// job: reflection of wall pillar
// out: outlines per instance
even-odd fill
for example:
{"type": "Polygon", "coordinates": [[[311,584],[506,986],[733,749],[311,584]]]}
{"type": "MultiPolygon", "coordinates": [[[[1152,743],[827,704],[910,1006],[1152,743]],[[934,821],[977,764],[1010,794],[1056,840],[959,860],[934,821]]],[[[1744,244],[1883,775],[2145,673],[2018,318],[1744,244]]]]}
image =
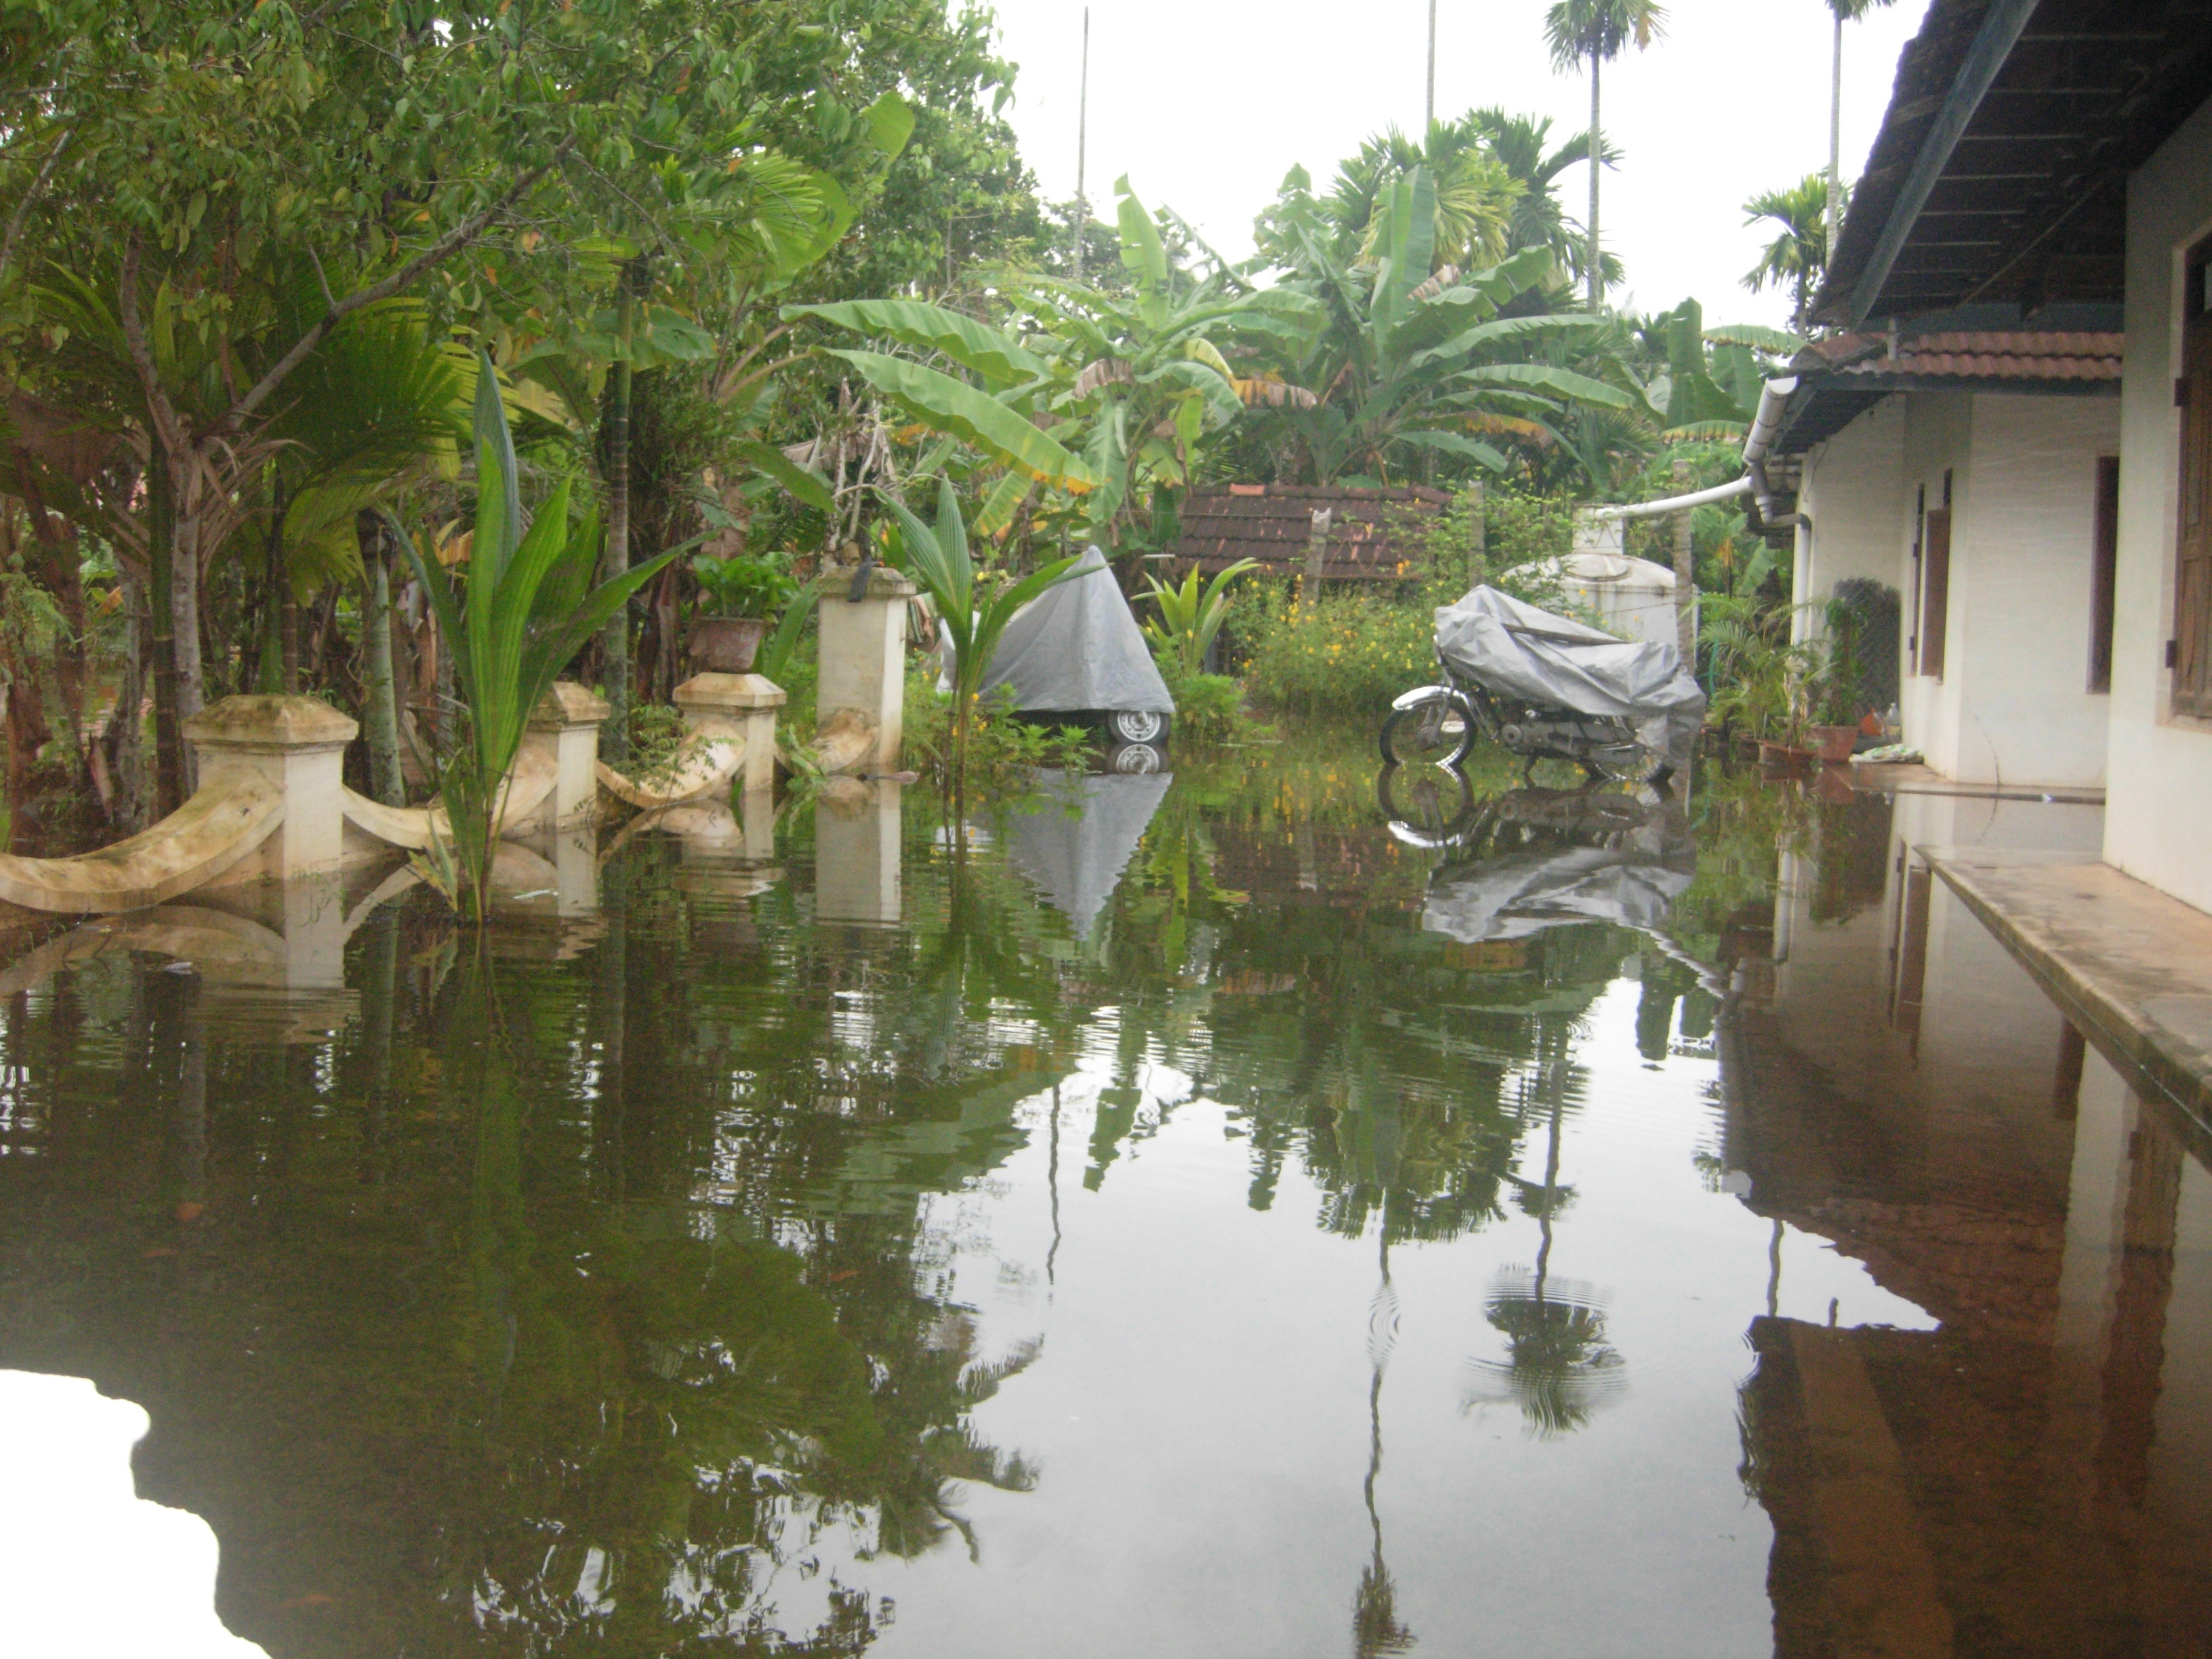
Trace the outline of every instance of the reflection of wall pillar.
{"type": "MultiPolygon", "coordinates": [[[[532,713],[524,739],[526,748],[551,748],[556,769],[556,785],[532,828],[569,829],[588,823],[596,807],[598,791],[596,768],[600,728],[610,712],[610,704],[584,686],[571,682],[556,682],[532,713]]],[[[510,825],[507,833],[514,833],[521,825],[510,825]]]]}
{"type": "Polygon", "coordinates": [[[901,857],[902,823],[901,785],[887,779],[866,786],[849,784],[823,793],[817,805],[816,915],[821,920],[896,925],[902,920],[901,857]]]}
{"type": "Polygon", "coordinates": [[[235,874],[288,878],[335,870],[342,860],[343,832],[343,754],[358,732],[358,724],[319,700],[303,696],[245,696],[226,698],[185,720],[183,732],[195,750],[201,787],[233,777],[249,776],[266,781],[283,792],[282,818],[255,859],[235,869],[235,874]]]}
{"type": "Polygon", "coordinates": [[[2140,1109],[2123,1079],[2100,1056],[2087,1056],[2076,1099],[2074,1145],[2053,1338],[2045,1459],[2058,1513],[2075,1512],[2090,1489],[2089,1468],[2102,1432],[2101,1371],[2112,1334],[2119,1283],[2123,1234],[2129,1198],[2130,1146],[2140,1109]]]}
{"type": "Polygon", "coordinates": [[[819,603],[819,672],[817,727],[826,740],[850,732],[852,741],[827,750],[832,770],[864,774],[897,770],[902,746],[906,608],[917,589],[897,572],[877,566],[869,574],[862,599],[854,603],[842,585],[824,592],[819,603]]]}
{"type": "Polygon", "coordinates": [[[777,711],[787,702],[787,692],[759,674],[702,673],[676,687],[672,698],[695,730],[709,722],[726,722],[741,729],[746,748],[738,787],[746,794],[772,791],[775,775],[777,711]]]}

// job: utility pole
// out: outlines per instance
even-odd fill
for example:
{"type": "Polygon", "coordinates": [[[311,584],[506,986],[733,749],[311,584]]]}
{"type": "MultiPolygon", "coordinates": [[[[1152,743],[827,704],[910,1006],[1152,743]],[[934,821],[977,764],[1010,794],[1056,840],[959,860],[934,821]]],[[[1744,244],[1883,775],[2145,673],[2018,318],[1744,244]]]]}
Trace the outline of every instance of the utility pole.
{"type": "Polygon", "coordinates": [[[1436,118],[1436,92],[1437,0],[1429,0],[1428,15],[1428,42],[1425,135],[1425,143],[1428,126],[1433,126],[1436,118]]]}
{"type": "Polygon", "coordinates": [[[1840,210],[1840,100],[1842,88],[1841,57],[1844,17],[1842,7],[1836,8],[1833,17],[1834,35],[1832,58],[1832,88],[1830,152],[1828,169],[1823,254],[1824,263],[1832,260],[1839,228],[1840,210]]]}
{"type": "Polygon", "coordinates": [[[1083,11],[1081,68],[1079,109],[1079,141],[1076,210],[1073,233],[1073,270],[1074,282],[1081,284],[1085,276],[1085,236],[1088,216],[1085,174],[1087,155],[1087,98],[1090,9],[1086,5],[1083,11]]]}

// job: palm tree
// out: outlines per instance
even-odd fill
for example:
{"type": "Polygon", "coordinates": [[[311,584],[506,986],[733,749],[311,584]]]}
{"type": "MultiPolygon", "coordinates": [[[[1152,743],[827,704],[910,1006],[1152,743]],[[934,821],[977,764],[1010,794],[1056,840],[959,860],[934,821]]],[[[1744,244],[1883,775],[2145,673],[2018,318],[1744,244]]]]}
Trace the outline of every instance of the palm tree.
{"type": "MultiPolygon", "coordinates": [[[[1522,189],[1514,204],[1506,246],[1510,252],[1537,246],[1551,250],[1562,265],[1580,276],[1587,249],[1583,239],[1575,234],[1556,192],[1560,173],[1589,158],[1589,133],[1577,133],[1554,150],[1547,149],[1551,118],[1508,114],[1501,106],[1472,110],[1460,124],[1482,136],[1492,155],[1522,189]]],[[[1608,149],[1601,159],[1605,165],[1618,160],[1618,153],[1608,149]]],[[[1608,269],[1606,278],[1613,280],[1617,270],[1608,269]]]]}
{"type": "Polygon", "coordinates": [[[1863,17],[1875,8],[1889,6],[1893,0],[1826,0],[1833,15],[1833,44],[1832,64],[1831,145],[1826,179],[1824,246],[1832,247],[1835,245],[1845,203],[1840,176],[1840,112],[1843,33],[1844,22],[1863,17]]]}
{"type": "Polygon", "coordinates": [[[1741,279],[1745,287],[1754,293],[1775,286],[1787,286],[1793,294],[1792,328],[1800,334],[1808,331],[1811,307],[1827,262],[1832,228],[1838,210],[1839,198],[1834,180],[1812,173],[1795,185],[1759,194],[1744,204],[1747,226],[1770,221],[1781,228],[1778,234],[1766,246],[1757,265],[1741,279]]]}
{"type": "Polygon", "coordinates": [[[1653,0],[1555,0],[1546,17],[1546,32],[1555,70],[1565,71],[1589,61],[1591,90],[1589,209],[1587,224],[1589,306],[1594,312],[1601,304],[1604,282],[1600,253],[1600,178],[1602,144],[1601,127],[1601,70],[1602,64],[1617,58],[1632,43],[1640,52],[1663,36],[1667,12],[1653,0]]]}
{"type": "Polygon", "coordinates": [[[1358,155],[1344,161],[1328,201],[1328,212],[1335,223],[1340,249],[1371,259],[1389,233],[1376,210],[1395,181],[1422,167],[1434,181],[1437,219],[1431,266],[1449,264],[1463,270],[1495,264],[1514,247],[1513,224],[1526,186],[1490,149],[1486,134],[1469,118],[1429,123],[1424,141],[1417,142],[1395,127],[1364,141],[1358,155]]]}

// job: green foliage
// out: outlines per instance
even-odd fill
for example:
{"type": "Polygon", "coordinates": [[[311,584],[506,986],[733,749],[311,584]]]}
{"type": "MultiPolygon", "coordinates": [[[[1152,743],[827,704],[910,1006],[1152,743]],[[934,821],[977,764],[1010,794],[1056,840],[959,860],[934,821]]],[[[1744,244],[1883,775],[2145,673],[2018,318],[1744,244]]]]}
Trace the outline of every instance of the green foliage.
{"type": "Polygon", "coordinates": [[[1228,586],[1237,577],[1260,566],[1255,560],[1243,558],[1218,573],[1201,592],[1200,567],[1194,563],[1180,584],[1165,584],[1146,572],[1147,595],[1156,604],[1158,617],[1144,624],[1144,631],[1158,647],[1166,647],[1185,676],[1199,676],[1208,651],[1225,621],[1229,607],[1228,586]]]}
{"type": "Polygon", "coordinates": [[[908,761],[949,787],[975,787],[994,794],[1026,787],[1035,772],[1043,769],[1084,769],[1089,763],[1091,740],[1089,733],[1079,727],[1043,726],[1018,714],[1012,707],[1012,693],[1002,692],[973,703],[965,734],[956,730],[957,695],[939,690],[935,675],[916,667],[907,677],[903,745],[908,761]]]}
{"type": "Polygon", "coordinates": [[[1313,599],[1301,599],[1293,587],[1256,599],[1240,613],[1246,690],[1261,707],[1287,713],[1346,718],[1381,714],[1396,696],[1434,676],[1433,617],[1427,609],[1369,591],[1325,592],[1313,599]]]}
{"type": "Polygon", "coordinates": [[[1175,727],[1178,743],[1218,746],[1237,743],[1251,736],[1253,726],[1243,708],[1244,688],[1237,680],[1225,675],[1200,672],[1187,668],[1180,654],[1165,651],[1158,656],[1159,668],[1175,703],[1175,727]]]}
{"type": "Polygon", "coordinates": [[[933,601],[939,625],[955,652],[947,771],[956,790],[965,784],[971,732],[978,721],[980,690],[1000,639],[1015,612],[1068,574],[1079,561],[1075,556],[1052,562],[1023,579],[994,588],[979,586],[956,490],[949,480],[940,480],[936,524],[927,526],[895,497],[885,498],[896,522],[884,539],[893,563],[916,580],[933,601]]]}
{"type": "Polygon", "coordinates": [[[790,555],[781,552],[741,554],[725,558],[701,556],[693,560],[692,569],[701,588],[702,609],[709,615],[728,617],[767,618],[785,607],[799,589],[790,573],[790,555]]]}
{"type": "Polygon", "coordinates": [[[598,525],[590,515],[571,523],[568,481],[561,483],[524,532],[516,457],[494,374],[487,360],[479,374],[473,422],[477,503],[465,573],[457,586],[436,556],[392,522],[451,649],[466,734],[444,763],[441,796],[452,842],[433,837],[436,882],[482,922],[489,914],[490,875],[498,831],[496,799],[513,768],[529,716],[562,669],[591,636],[676,556],[672,551],[592,589],[589,584],[599,550],[598,525]]]}
{"type": "MultiPolygon", "coordinates": [[[[1827,266],[1826,219],[1828,185],[1825,173],[1812,173],[1790,187],[1763,192],[1743,204],[1747,226],[1771,223],[1778,232],[1763,251],[1758,264],[1742,278],[1743,287],[1755,293],[1772,286],[1785,288],[1791,295],[1793,327],[1802,332],[1810,328],[1812,304],[1827,266]]],[[[1849,186],[1838,187],[1841,206],[1848,206],[1849,186]]]]}

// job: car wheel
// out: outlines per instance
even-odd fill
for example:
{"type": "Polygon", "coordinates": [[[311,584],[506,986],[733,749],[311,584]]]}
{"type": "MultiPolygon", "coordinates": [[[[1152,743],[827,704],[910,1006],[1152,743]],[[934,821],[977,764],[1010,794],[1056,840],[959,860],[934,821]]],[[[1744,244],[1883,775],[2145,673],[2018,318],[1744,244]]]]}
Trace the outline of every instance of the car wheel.
{"type": "Polygon", "coordinates": [[[1158,773],[1162,769],[1163,757],[1159,750],[1149,744],[1131,744],[1117,747],[1109,757],[1109,764],[1113,772],[1122,775],[1148,775],[1158,773]]]}
{"type": "Polygon", "coordinates": [[[1115,736],[1122,741],[1133,744],[1147,744],[1155,743],[1165,730],[1166,718],[1157,711],[1140,709],[1113,711],[1109,722],[1115,736]]]}

